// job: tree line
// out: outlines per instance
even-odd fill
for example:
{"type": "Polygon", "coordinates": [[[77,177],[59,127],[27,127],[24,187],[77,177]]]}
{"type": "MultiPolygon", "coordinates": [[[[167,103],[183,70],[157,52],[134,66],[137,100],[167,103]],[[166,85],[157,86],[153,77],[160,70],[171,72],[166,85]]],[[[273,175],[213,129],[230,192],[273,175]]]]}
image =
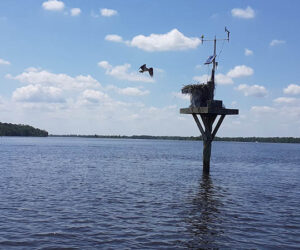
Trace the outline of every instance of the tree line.
{"type": "MultiPolygon", "coordinates": [[[[170,140],[183,140],[196,141],[200,141],[202,140],[202,136],[198,136],[196,137],[192,136],[188,137],[178,136],[161,136],[139,135],[134,135],[130,136],[120,135],[79,135],[69,134],[71,135],[51,135],[49,136],[66,137],[76,137],[91,138],[124,139],[149,139],[170,140]]],[[[224,141],[245,142],[258,142],[279,143],[300,143],[300,138],[292,137],[215,137],[214,141],[224,141]]]]}
{"type": "Polygon", "coordinates": [[[44,130],[38,129],[28,125],[19,124],[3,123],[0,122],[0,136],[31,136],[42,137],[46,137],[48,136],[48,132],[44,130]]]}
{"type": "MultiPolygon", "coordinates": [[[[26,136],[47,137],[49,132],[27,125],[21,124],[1,123],[0,121],[0,136],[26,136]]],[[[202,141],[202,136],[192,136],[188,137],[178,136],[162,136],[140,135],[134,135],[130,136],[120,135],[77,135],[72,134],[68,135],[51,135],[49,136],[62,137],[73,137],[96,138],[121,139],[148,139],[171,140],[181,140],[198,141],[202,141]]],[[[258,142],[279,143],[300,143],[300,138],[294,137],[215,137],[214,141],[224,141],[247,142],[258,142]]]]}

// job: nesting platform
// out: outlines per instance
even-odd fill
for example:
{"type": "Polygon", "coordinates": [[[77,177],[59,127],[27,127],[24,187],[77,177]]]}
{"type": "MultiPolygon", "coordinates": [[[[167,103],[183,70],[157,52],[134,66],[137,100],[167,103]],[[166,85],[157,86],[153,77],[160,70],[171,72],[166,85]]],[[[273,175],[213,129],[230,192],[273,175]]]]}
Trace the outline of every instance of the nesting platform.
{"type": "Polygon", "coordinates": [[[218,100],[211,100],[207,102],[207,107],[197,107],[181,108],[180,111],[181,114],[192,114],[195,121],[202,135],[203,141],[203,172],[209,173],[210,167],[211,145],[214,138],[226,115],[237,115],[240,111],[237,109],[227,109],[222,106],[222,101],[218,100]],[[213,124],[216,119],[218,115],[221,115],[216,125],[213,130],[213,124]],[[203,123],[203,127],[200,121],[197,115],[201,117],[203,123]]]}
{"type": "Polygon", "coordinates": [[[239,113],[239,109],[235,109],[217,108],[213,107],[192,107],[188,108],[181,108],[180,111],[181,114],[205,114],[222,115],[236,115],[239,113]]]}

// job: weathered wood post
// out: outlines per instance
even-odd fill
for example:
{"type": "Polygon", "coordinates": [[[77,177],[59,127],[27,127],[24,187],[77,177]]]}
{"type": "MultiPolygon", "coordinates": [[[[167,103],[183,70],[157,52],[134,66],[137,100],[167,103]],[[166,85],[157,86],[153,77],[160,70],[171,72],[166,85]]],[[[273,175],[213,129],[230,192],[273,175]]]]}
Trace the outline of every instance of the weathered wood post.
{"type": "Polygon", "coordinates": [[[210,169],[210,160],[211,154],[212,136],[212,125],[216,117],[216,115],[212,115],[206,116],[202,115],[201,117],[204,124],[206,136],[206,138],[207,139],[203,140],[203,172],[204,172],[208,173],[210,169]]]}
{"type": "MultiPolygon", "coordinates": [[[[206,84],[208,91],[207,96],[208,100],[206,101],[204,106],[203,103],[203,97],[196,96],[192,96],[193,101],[190,107],[186,108],[180,109],[180,114],[192,114],[195,121],[201,133],[203,142],[203,173],[209,173],[210,169],[210,162],[211,154],[212,142],[226,115],[234,115],[238,114],[238,109],[228,109],[224,108],[221,100],[214,100],[215,78],[215,71],[217,63],[216,60],[216,44],[217,40],[215,37],[214,42],[214,55],[207,60],[206,64],[213,64],[211,78],[206,84]],[[213,124],[216,119],[218,115],[221,115],[214,129],[213,128],[213,124]],[[199,120],[197,115],[200,115],[203,125],[202,127],[200,120],[199,120]],[[194,105],[197,100],[198,104],[194,105]]],[[[187,89],[192,88],[196,89],[199,86],[205,94],[205,84],[199,84],[201,85],[188,85],[182,89],[183,93],[188,93],[192,95],[199,95],[199,91],[191,91],[187,89]]],[[[229,41],[229,31],[225,28],[228,35],[228,39],[220,39],[229,41]]],[[[203,36],[201,41],[212,41],[210,40],[203,40],[203,36]]]]}
{"type": "Polygon", "coordinates": [[[223,101],[218,100],[214,100],[213,105],[209,102],[207,107],[196,107],[184,108],[180,109],[180,114],[192,114],[193,117],[201,133],[203,142],[203,173],[209,173],[210,169],[210,163],[212,143],[226,115],[234,115],[238,114],[238,109],[227,109],[222,107],[222,102],[223,101]],[[213,129],[213,125],[218,115],[220,115],[217,123],[213,129]],[[198,117],[198,115],[200,116],[203,124],[203,127],[198,117]],[[221,106],[221,107],[216,107],[216,105],[221,106]]]}

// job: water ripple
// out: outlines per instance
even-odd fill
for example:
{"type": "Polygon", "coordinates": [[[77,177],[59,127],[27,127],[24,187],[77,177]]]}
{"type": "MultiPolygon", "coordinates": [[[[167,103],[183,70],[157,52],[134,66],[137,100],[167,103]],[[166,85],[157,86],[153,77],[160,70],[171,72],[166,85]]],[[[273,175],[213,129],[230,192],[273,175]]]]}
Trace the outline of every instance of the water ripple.
{"type": "Polygon", "coordinates": [[[213,145],[211,176],[201,175],[201,142],[136,140],[115,140],[68,138],[1,138],[0,157],[0,248],[41,249],[164,249],[259,248],[267,248],[298,249],[300,244],[300,167],[300,145],[294,144],[233,143],[217,142],[213,145]]]}

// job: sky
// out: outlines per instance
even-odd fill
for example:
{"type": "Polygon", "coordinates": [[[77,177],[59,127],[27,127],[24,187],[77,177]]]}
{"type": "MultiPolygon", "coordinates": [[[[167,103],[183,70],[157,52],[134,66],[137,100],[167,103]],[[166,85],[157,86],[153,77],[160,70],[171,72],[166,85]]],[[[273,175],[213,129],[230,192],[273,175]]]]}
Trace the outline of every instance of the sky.
{"type": "Polygon", "coordinates": [[[213,42],[200,42],[203,34],[205,39],[225,38],[224,26],[230,31],[230,42],[218,41],[217,46],[217,57],[216,86],[215,99],[222,100],[226,108],[239,108],[239,115],[226,116],[217,136],[285,136],[300,137],[300,52],[299,47],[300,1],[220,0],[205,1],[195,0],[127,0],[91,1],[81,0],[0,0],[0,122],[27,124],[46,130],[51,134],[112,135],[137,135],[200,136],[199,131],[191,115],[180,114],[179,110],[190,105],[189,97],[180,93],[184,85],[204,82],[208,80],[212,65],[203,65],[207,58],[213,54],[213,42]],[[142,64],[155,68],[152,79],[147,72],[142,74],[137,71],[142,64]]]}

